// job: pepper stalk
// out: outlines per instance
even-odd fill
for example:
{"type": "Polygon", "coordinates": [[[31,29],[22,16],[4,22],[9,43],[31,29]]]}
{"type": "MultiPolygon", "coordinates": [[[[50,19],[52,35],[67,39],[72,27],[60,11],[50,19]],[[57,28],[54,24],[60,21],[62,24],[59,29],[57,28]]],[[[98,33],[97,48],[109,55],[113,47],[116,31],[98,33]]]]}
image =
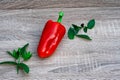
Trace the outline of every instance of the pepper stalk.
{"type": "Polygon", "coordinates": [[[61,12],[60,10],[59,15],[57,22],[61,23],[62,21],[62,17],[64,16],[64,12],[62,10],[61,12]]]}

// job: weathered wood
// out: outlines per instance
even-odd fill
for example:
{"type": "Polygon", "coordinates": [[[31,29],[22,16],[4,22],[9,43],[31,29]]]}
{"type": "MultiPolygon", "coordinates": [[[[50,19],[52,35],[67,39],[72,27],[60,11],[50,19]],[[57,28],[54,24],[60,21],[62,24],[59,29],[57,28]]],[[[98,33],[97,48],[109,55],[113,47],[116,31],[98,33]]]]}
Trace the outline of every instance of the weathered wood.
{"type": "Polygon", "coordinates": [[[33,52],[33,57],[27,62],[26,62],[30,67],[30,74],[26,75],[24,75],[21,71],[21,73],[17,75],[16,72],[15,67],[13,66],[0,65],[0,80],[54,80],[120,80],[120,29],[119,24],[120,26],[120,7],[104,7],[102,8],[67,8],[59,9],[61,8],[47,9],[34,9],[24,10],[0,10],[0,62],[6,60],[14,60],[9,56],[7,55],[5,51],[7,50],[11,50],[15,48],[19,47],[27,43],[30,43],[29,50],[33,52]],[[64,37],[53,56],[43,60],[39,59],[36,52],[37,45],[39,41],[40,36],[45,23],[48,19],[52,19],[55,21],[57,20],[58,12],[62,9],[65,13],[65,15],[62,22],[65,26],[67,30],[71,25],[73,23],[79,25],[83,22],[87,23],[87,21],[93,18],[96,20],[96,25],[94,29],[87,32],[93,39],[92,41],[88,41],[76,38],[73,40],[69,40],[67,37],[67,33],[64,37]]]}
{"type": "Polygon", "coordinates": [[[120,0],[0,0],[0,9],[36,9],[51,8],[72,8],[87,7],[120,7],[120,0]]]}

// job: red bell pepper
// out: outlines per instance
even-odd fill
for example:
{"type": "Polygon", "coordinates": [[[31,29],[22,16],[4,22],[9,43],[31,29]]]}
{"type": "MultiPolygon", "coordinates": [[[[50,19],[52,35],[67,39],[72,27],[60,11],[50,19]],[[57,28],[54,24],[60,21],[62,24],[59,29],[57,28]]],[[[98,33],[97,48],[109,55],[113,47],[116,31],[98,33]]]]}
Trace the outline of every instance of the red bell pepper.
{"type": "Polygon", "coordinates": [[[62,18],[64,14],[65,13],[61,12],[59,13],[59,17],[57,21],[58,22],[51,21],[53,20],[48,20],[43,30],[39,44],[37,49],[38,55],[40,58],[46,58],[52,55],[56,49],[61,40],[65,34],[66,30],[64,26],[61,24],[62,18]]]}

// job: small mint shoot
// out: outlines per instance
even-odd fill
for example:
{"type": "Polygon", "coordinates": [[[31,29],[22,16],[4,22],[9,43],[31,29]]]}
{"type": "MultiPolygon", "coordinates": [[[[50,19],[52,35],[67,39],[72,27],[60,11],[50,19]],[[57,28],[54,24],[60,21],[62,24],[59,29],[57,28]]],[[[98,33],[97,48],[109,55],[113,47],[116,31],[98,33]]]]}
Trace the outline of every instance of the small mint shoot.
{"type": "Polygon", "coordinates": [[[23,63],[23,61],[22,60],[26,61],[29,60],[32,57],[32,53],[30,51],[27,51],[27,48],[29,45],[28,43],[22,47],[17,49],[17,50],[13,50],[11,53],[10,51],[7,51],[8,54],[15,59],[15,61],[4,61],[4,62],[0,62],[0,64],[11,64],[11,65],[15,65],[16,66],[16,70],[18,75],[20,69],[23,69],[24,72],[26,73],[29,73],[29,66],[23,63]],[[22,58],[23,58],[23,59],[22,58]],[[22,59],[22,60],[21,59],[22,59]]]}
{"type": "Polygon", "coordinates": [[[87,30],[94,28],[95,24],[95,19],[91,19],[90,22],[89,20],[86,26],[83,22],[80,26],[73,24],[71,25],[73,26],[68,29],[68,34],[67,34],[69,39],[73,40],[75,36],[79,38],[83,38],[88,40],[92,40],[86,33],[89,31],[87,30]],[[81,31],[82,29],[85,34],[79,34],[78,35],[79,31],[81,31]]]}

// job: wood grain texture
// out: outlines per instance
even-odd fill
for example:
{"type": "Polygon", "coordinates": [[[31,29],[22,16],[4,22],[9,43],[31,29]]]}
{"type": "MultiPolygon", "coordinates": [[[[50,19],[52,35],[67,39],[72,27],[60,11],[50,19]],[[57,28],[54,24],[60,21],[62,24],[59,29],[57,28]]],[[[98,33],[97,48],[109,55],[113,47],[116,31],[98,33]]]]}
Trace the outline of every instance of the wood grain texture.
{"type": "Polygon", "coordinates": [[[73,8],[88,7],[120,7],[120,0],[0,0],[0,9],[36,9],[51,8],[73,8]]]}
{"type": "Polygon", "coordinates": [[[36,9],[8,10],[0,10],[0,61],[13,60],[10,56],[6,54],[6,50],[12,50],[18,47],[22,46],[27,43],[30,43],[29,50],[33,53],[33,57],[28,61],[24,63],[30,66],[30,74],[26,75],[25,74],[21,72],[17,76],[16,71],[14,66],[12,66],[0,65],[0,80],[54,80],[120,80],[120,25],[120,7],[100,7],[98,8],[65,8],[43,9],[36,9]],[[85,24],[89,20],[93,18],[96,20],[96,25],[94,29],[87,32],[94,39],[91,41],[86,41],[82,39],[75,38],[74,40],[69,40],[67,37],[67,33],[64,37],[62,41],[55,52],[54,55],[46,59],[42,60],[37,56],[36,50],[42,30],[46,21],[49,19],[53,19],[55,21],[57,20],[58,12],[62,9],[65,13],[65,15],[62,22],[65,26],[67,30],[71,25],[73,23],[79,25],[84,22],[85,24]]]}

